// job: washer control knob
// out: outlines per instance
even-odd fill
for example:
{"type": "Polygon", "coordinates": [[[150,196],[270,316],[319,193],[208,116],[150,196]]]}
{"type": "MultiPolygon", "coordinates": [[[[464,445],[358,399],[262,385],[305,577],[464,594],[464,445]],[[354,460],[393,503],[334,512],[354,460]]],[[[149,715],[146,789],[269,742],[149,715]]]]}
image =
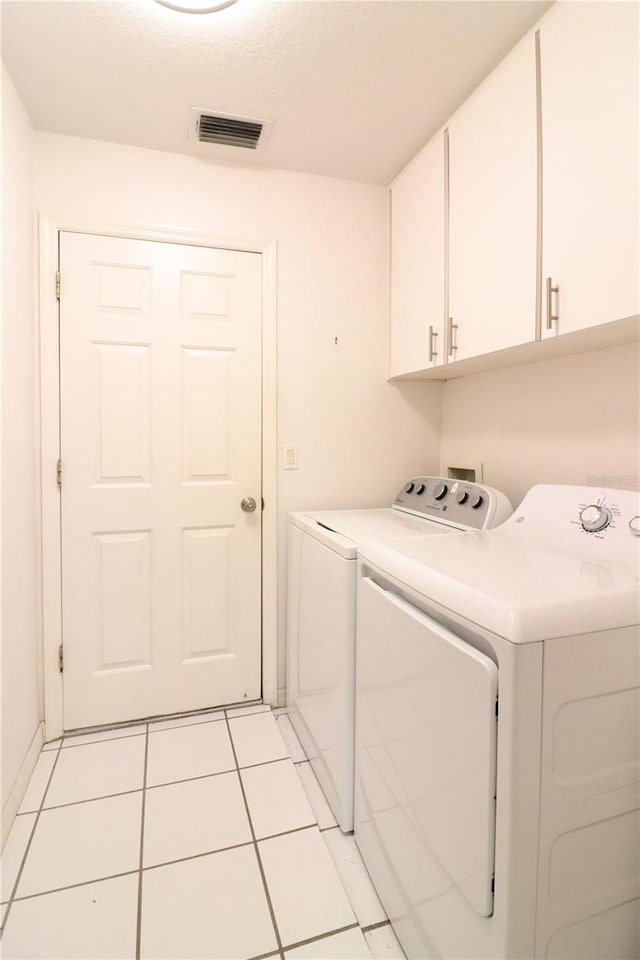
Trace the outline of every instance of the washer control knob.
{"type": "Polygon", "coordinates": [[[434,492],[434,496],[436,500],[442,500],[448,492],[448,488],[446,484],[440,483],[435,488],[434,492]]]}
{"type": "Polygon", "coordinates": [[[463,505],[468,502],[469,496],[468,491],[462,491],[457,495],[456,500],[458,504],[463,505]]]}
{"type": "Polygon", "coordinates": [[[421,495],[425,493],[426,486],[424,483],[420,483],[417,487],[415,491],[417,495],[421,495]]]}
{"type": "Polygon", "coordinates": [[[591,504],[584,508],[580,513],[580,519],[583,529],[588,532],[599,532],[608,526],[611,520],[611,513],[608,508],[595,504],[591,504]]]}
{"type": "Polygon", "coordinates": [[[640,537],[640,516],[634,516],[629,522],[629,528],[631,533],[636,536],[640,537]]]}
{"type": "Polygon", "coordinates": [[[413,492],[415,486],[413,482],[409,482],[406,486],[405,488],[405,492],[409,494],[413,492]]]}
{"type": "Polygon", "coordinates": [[[474,509],[478,509],[483,505],[484,499],[482,495],[478,494],[472,497],[471,502],[471,507],[474,509]]]}

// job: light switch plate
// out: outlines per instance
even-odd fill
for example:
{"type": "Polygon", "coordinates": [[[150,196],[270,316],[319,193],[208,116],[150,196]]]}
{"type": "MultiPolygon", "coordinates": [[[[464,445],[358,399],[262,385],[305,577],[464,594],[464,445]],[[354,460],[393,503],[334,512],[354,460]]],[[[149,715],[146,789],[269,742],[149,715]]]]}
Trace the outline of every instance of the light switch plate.
{"type": "Polygon", "coordinates": [[[298,459],[297,444],[283,444],[283,462],[282,466],[284,470],[298,470],[298,459]]]}

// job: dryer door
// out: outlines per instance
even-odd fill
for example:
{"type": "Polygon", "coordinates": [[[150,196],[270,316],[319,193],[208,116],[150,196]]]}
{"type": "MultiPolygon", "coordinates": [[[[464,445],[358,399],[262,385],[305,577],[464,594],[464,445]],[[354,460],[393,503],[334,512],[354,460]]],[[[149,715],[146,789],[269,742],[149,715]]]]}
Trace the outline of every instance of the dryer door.
{"type": "MultiPolygon", "coordinates": [[[[366,578],[360,582],[358,602],[357,679],[358,701],[356,837],[367,862],[366,835],[372,832],[385,849],[374,857],[375,864],[388,863],[410,912],[420,911],[421,905],[448,896],[455,886],[480,915],[489,916],[493,909],[492,877],[494,868],[498,669],[493,661],[393,593],[366,578]],[[360,809],[362,813],[363,838],[358,837],[360,809]],[[385,802],[376,801],[384,784],[385,802]]],[[[389,878],[375,876],[376,865],[367,864],[382,895],[389,878]]]]}

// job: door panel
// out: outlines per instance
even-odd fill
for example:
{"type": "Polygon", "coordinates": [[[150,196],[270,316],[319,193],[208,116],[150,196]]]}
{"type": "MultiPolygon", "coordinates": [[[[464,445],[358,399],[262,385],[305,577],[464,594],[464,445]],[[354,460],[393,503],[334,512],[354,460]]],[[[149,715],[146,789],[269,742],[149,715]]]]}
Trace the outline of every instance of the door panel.
{"type": "Polygon", "coordinates": [[[261,513],[244,514],[239,505],[244,496],[261,499],[261,257],[255,254],[77,234],[60,234],[62,288],[60,341],[61,375],[62,542],[65,729],[252,699],[260,696],[261,513]]]}
{"type": "MultiPolygon", "coordinates": [[[[356,836],[373,879],[383,896],[399,882],[407,912],[416,922],[424,902],[447,902],[453,890],[460,893],[481,917],[493,913],[492,875],[494,866],[498,669],[491,660],[405,601],[366,577],[359,584],[357,630],[357,721],[356,836]],[[389,864],[376,876],[367,855],[368,843],[384,847],[383,857],[373,853],[373,860],[389,864]]],[[[392,892],[390,908],[398,909],[392,892]]]]}

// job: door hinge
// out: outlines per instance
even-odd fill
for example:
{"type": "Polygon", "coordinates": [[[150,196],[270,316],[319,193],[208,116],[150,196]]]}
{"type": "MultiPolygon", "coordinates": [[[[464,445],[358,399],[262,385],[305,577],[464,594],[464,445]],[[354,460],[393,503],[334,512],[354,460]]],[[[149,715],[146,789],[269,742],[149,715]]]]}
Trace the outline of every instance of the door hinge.
{"type": "Polygon", "coordinates": [[[59,672],[62,673],[64,668],[64,664],[63,645],[60,643],[58,653],[58,660],[59,672]]]}
{"type": "Polygon", "coordinates": [[[56,271],[55,278],[55,286],[56,298],[59,302],[60,298],[60,288],[61,286],[60,271],[56,271]]]}
{"type": "Polygon", "coordinates": [[[492,874],[491,883],[491,894],[494,895],[495,893],[495,873],[492,874]]]}
{"type": "Polygon", "coordinates": [[[495,715],[497,719],[499,715],[499,699],[496,699],[495,704],[495,715]]]}
{"type": "Polygon", "coordinates": [[[56,467],[56,475],[57,485],[60,489],[62,486],[62,463],[61,459],[58,459],[56,467]]]}

